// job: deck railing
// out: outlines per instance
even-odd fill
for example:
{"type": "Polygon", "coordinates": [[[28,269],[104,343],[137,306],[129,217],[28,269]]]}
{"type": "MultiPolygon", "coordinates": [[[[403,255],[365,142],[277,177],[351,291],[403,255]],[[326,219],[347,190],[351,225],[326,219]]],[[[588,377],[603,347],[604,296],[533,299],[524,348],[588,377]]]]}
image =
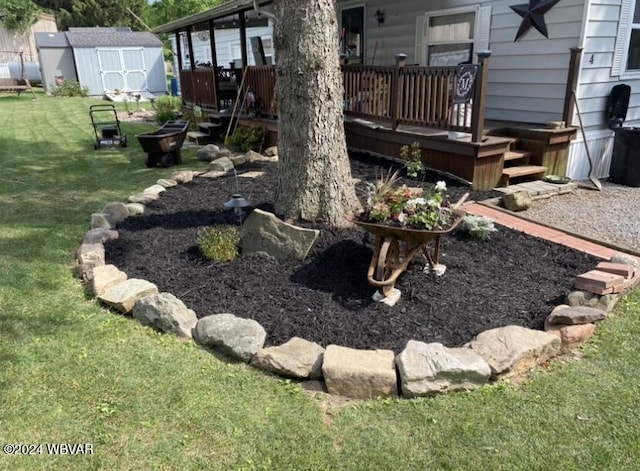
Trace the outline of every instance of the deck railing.
{"type": "Polygon", "coordinates": [[[276,74],[275,66],[267,65],[263,66],[253,66],[247,67],[246,74],[243,85],[242,96],[246,96],[248,92],[254,93],[255,102],[252,111],[262,116],[273,117],[277,117],[277,109],[275,96],[276,74]]]}
{"type": "Polygon", "coordinates": [[[180,71],[180,83],[182,100],[185,104],[196,105],[206,108],[218,109],[218,99],[214,79],[214,68],[197,68],[195,69],[184,69],[180,71]]]}
{"type": "MultiPolygon", "coordinates": [[[[401,124],[435,128],[445,130],[471,132],[473,141],[481,140],[484,123],[484,104],[486,92],[486,71],[488,64],[489,53],[479,54],[479,63],[475,73],[475,82],[472,93],[466,102],[454,103],[462,69],[458,67],[430,67],[404,66],[401,60],[394,66],[342,65],[344,89],[344,115],[391,122],[392,130],[401,124]]],[[[249,92],[253,93],[255,99],[253,109],[258,114],[270,117],[277,117],[277,105],[275,97],[275,66],[251,66],[246,68],[242,89],[238,92],[244,106],[249,92]]],[[[218,108],[218,103],[212,69],[196,69],[180,71],[183,102],[218,108]]]]}

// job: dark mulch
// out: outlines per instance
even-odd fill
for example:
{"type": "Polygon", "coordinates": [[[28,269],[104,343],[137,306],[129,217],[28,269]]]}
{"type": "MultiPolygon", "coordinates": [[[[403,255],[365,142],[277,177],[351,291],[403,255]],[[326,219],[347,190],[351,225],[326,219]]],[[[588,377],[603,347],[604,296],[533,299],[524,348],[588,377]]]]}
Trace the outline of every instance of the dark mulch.
{"type": "MultiPolygon", "coordinates": [[[[282,263],[258,256],[244,255],[227,264],[203,260],[196,243],[198,231],[205,226],[236,223],[235,216],[221,205],[236,191],[235,178],[231,175],[217,179],[197,178],[192,182],[169,189],[159,200],[148,205],[144,215],[126,220],[119,228],[120,238],[106,244],[107,263],[114,264],[133,278],[142,278],[155,283],[161,291],[174,294],[201,317],[226,312],[258,321],[268,331],[266,345],[279,345],[296,335],[324,346],[335,344],[363,349],[380,348],[402,351],[409,339],[440,343],[452,347],[462,345],[484,330],[512,324],[541,330],[545,318],[570,290],[574,276],[592,269],[598,263],[594,257],[499,226],[488,241],[471,240],[461,229],[443,237],[440,261],[448,267],[443,277],[435,278],[422,272],[423,263],[412,263],[395,286],[402,291],[402,298],[394,308],[371,301],[373,290],[365,278],[372,253],[373,237],[359,229],[340,229],[318,226],[322,233],[305,262],[282,263]]],[[[265,170],[267,175],[254,179],[238,178],[241,193],[257,207],[271,212],[276,173],[276,164],[261,163],[242,168],[239,172],[265,170]]],[[[352,155],[352,175],[363,180],[373,179],[387,163],[368,156],[352,155]]],[[[457,200],[469,188],[454,180],[430,172],[421,184],[429,185],[444,178],[452,201],[457,200]]],[[[471,192],[471,199],[481,200],[494,195],[488,192],[471,192]]],[[[407,180],[408,185],[417,186],[420,182],[407,180]]]]}

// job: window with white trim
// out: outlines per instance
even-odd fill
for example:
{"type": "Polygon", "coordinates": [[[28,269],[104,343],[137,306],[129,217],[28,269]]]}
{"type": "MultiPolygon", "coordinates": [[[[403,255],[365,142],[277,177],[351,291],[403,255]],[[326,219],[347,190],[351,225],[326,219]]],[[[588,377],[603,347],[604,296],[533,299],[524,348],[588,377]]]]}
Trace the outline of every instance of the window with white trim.
{"type": "Polygon", "coordinates": [[[635,0],[633,7],[634,9],[633,15],[630,15],[631,19],[630,29],[629,44],[627,51],[626,70],[629,71],[640,72],[640,0],[635,0]]]}
{"type": "Polygon", "coordinates": [[[416,25],[416,62],[422,65],[437,66],[448,66],[474,62],[476,53],[481,50],[487,49],[488,45],[490,29],[491,7],[479,7],[475,6],[428,12],[418,18],[416,25]]]}
{"type": "Polygon", "coordinates": [[[465,13],[441,15],[436,16],[427,14],[426,25],[427,41],[426,58],[428,66],[447,66],[472,61],[474,49],[474,35],[475,11],[465,13]]]}

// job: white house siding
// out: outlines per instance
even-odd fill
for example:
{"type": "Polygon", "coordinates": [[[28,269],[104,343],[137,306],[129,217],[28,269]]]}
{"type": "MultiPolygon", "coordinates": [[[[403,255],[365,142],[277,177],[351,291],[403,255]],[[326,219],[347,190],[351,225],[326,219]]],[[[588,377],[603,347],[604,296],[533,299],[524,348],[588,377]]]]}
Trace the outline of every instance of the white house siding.
{"type": "MultiPolygon", "coordinates": [[[[577,92],[578,104],[585,130],[590,155],[593,161],[593,172],[595,176],[602,178],[609,176],[609,168],[613,150],[614,132],[608,129],[606,121],[606,110],[607,100],[613,86],[622,83],[630,85],[632,92],[625,126],[640,126],[640,79],[623,78],[613,66],[615,50],[620,40],[620,17],[623,0],[596,0],[589,2],[589,13],[584,32],[583,52],[577,92]]],[[[589,176],[589,165],[587,151],[581,133],[571,145],[567,175],[584,181],[589,176]]],[[[571,125],[579,125],[578,118],[574,115],[571,125]]]]}

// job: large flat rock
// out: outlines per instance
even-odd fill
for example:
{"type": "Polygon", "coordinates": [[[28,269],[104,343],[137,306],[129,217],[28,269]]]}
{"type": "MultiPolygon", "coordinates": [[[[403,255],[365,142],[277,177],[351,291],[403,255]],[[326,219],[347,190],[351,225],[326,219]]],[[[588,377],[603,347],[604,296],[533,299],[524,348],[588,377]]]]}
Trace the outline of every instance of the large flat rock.
{"type": "Polygon", "coordinates": [[[537,364],[541,363],[559,354],[561,349],[561,341],[557,336],[541,331],[529,329],[518,326],[507,326],[482,332],[476,338],[466,345],[483,358],[489,364],[493,378],[513,376],[530,369],[537,364]]]}
{"type": "Polygon", "coordinates": [[[243,254],[254,253],[265,253],[279,260],[304,260],[319,234],[317,229],[301,228],[285,222],[279,219],[273,214],[259,209],[254,209],[244,222],[241,233],[241,242],[243,254]]]}
{"type": "Polygon", "coordinates": [[[322,366],[324,350],[320,345],[298,337],[294,337],[282,345],[261,349],[252,357],[251,364],[255,367],[276,373],[283,376],[298,378],[307,378],[318,379],[322,377],[322,366]]]}
{"type": "Polygon", "coordinates": [[[490,367],[480,355],[468,348],[448,348],[439,343],[426,343],[412,340],[407,343],[406,348],[396,357],[402,393],[405,397],[428,396],[451,391],[473,390],[487,383],[491,373],[490,367]]]}
{"type": "Polygon", "coordinates": [[[390,350],[359,350],[330,344],[325,351],[322,369],[328,393],[356,399],[370,399],[378,397],[394,397],[398,396],[394,352],[390,350]]]}

